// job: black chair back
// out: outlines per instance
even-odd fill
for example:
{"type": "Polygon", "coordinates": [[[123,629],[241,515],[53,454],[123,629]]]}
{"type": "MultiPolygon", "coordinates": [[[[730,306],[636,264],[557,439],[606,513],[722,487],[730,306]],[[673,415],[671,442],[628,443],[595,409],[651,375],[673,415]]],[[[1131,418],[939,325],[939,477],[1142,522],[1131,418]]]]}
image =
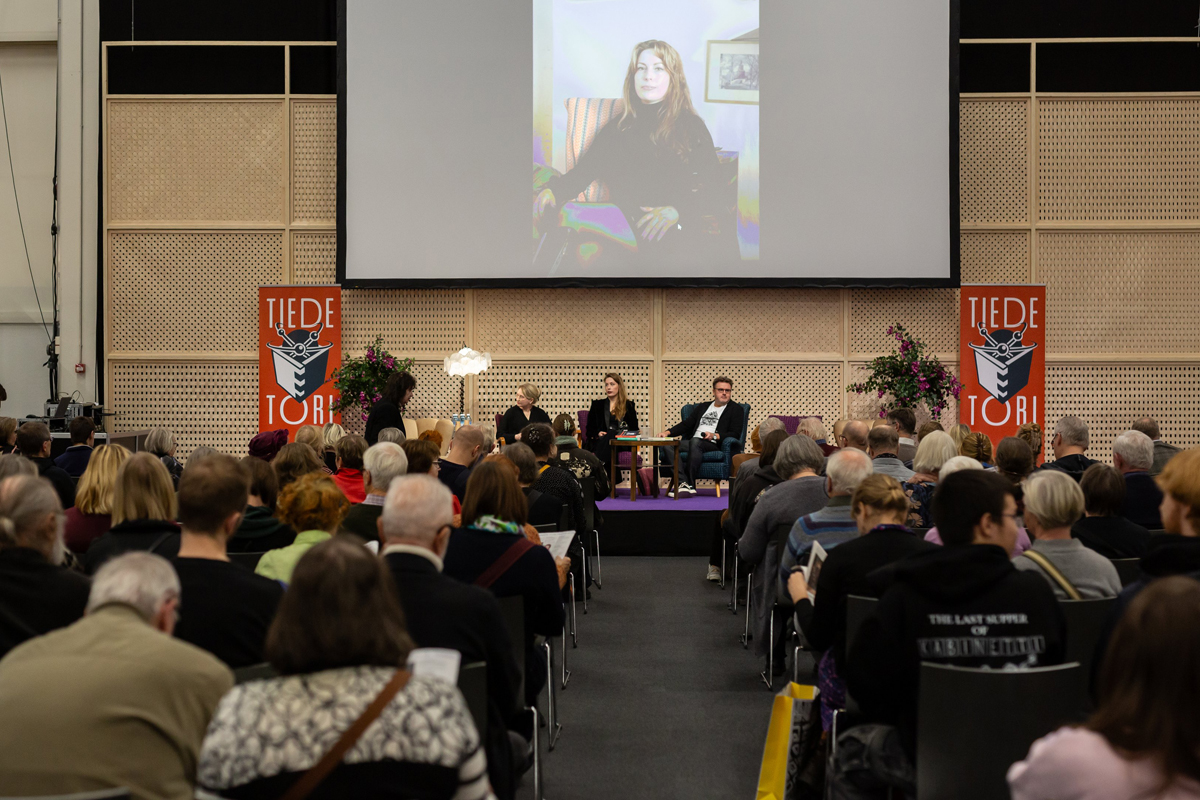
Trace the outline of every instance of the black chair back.
{"type": "Polygon", "coordinates": [[[878,602],[877,598],[853,595],[848,595],[846,602],[846,652],[849,652],[859,629],[867,617],[874,612],[878,602]]]}
{"type": "Polygon", "coordinates": [[[585,531],[580,532],[582,537],[584,532],[589,532],[595,529],[595,499],[596,481],[594,477],[586,477],[578,480],[582,488],[583,503],[584,525],[585,531]]]}
{"type": "Polygon", "coordinates": [[[917,800],[1009,800],[1006,772],[1013,763],[1024,758],[1033,742],[1063,725],[1082,720],[1087,676],[1078,663],[1023,670],[990,670],[921,663],[917,726],[917,800]]]}
{"type": "Polygon", "coordinates": [[[914,534],[919,538],[923,540],[930,529],[931,528],[911,528],[914,534]]]}
{"type": "Polygon", "coordinates": [[[1140,558],[1124,558],[1120,559],[1109,559],[1117,571],[1122,587],[1127,586],[1139,580],[1142,576],[1140,565],[1140,558]]]}
{"type": "Polygon", "coordinates": [[[559,523],[545,523],[532,526],[539,532],[556,532],[559,528],[559,523]]]}
{"type": "Polygon", "coordinates": [[[1102,631],[1116,603],[1116,598],[1102,598],[1074,601],[1059,601],[1059,606],[1063,613],[1066,621],[1066,662],[1080,662],[1085,676],[1090,676],[1096,648],[1102,631]]]}
{"type": "Polygon", "coordinates": [[[525,640],[524,597],[518,595],[509,597],[497,598],[501,608],[503,620],[513,647],[513,652],[517,663],[520,682],[517,694],[517,698],[524,698],[525,668],[526,647],[525,640]]]}
{"type": "Polygon", "coordinates": [[[241,552],[229,552],[227,554],[231,561],[244,566],[253,571],[265,552],[255,552],[251,553],[241,552]]]}
{"type": "Polygon", "coordinates": [[[461,665],[458,678],[458,686],[465,700],[479,734],[480,741],[487,741],[488,702],[487,683],[487,663],[480,661],[461,665]]]}
{"type": "Polygon", "coordinates": [[[568,504],[564,503],[557,526],[554,530],[561,531],[572,530],[572,519],[570,506],[568,504]]]}
{"type": "Polygon", "coordinates": [[[273,666],[266,662],[258,664],[250,665],[233,670],[235,680],[235,684],[240,684],[255,680],[262,680],[277,677],[279,673],[275,670],[273,666]]]}

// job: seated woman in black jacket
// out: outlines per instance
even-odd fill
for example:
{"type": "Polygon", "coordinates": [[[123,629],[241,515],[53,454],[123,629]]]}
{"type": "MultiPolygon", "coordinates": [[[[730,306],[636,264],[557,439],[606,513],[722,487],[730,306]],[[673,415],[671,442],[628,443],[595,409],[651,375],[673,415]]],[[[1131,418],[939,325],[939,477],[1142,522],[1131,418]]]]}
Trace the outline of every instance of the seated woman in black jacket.
{"type": "Polygon", "coordinates": [[[612,436],[624,430],[635,431],[639,428],[635,405],[633,400],[627,398],[624,382],[619,374],[612,372],[605,374],[603,383],[605,397],[592,402],[587,422],[585,441],[585,447],[596,455],[608,470],[611,464],[609,442],[612,436]]]}
{"type": "Polygon", "coordinates": [[[177,512],[177,501],[170,473],[159,458],[147,451],[132,455],[120,466],[114,486],[111,517],[112,527],[92,543],[83,559],[86,570],[91,575],[106,561],[125,552],[139,550],[171,558],[178,553],[181,541],[180,527],[174,522],[177,512]]]}
{"type": "Polygon", "coordinates": [[[516,395],[516,404],[507,410],[503,417],[495,436],[504,439],[505,444],[512,444],[521,441],[520,431],[528,424],[541,422],[547,424],[551,423],[547,413],[535,405],[540,397],[540,391],[537,386],[531,383],[527,383],[518,387],[516,395]]]}
{"type": "Polygon", "coordinates": [[[405,428],[402,414],[407,404],[412,398],[416,385],[416,380],[409,372],[401,371],[390,375],[380,398],[373,406],[366,421],[365,436],[369,446],[377,443],[379,431],[392,426],[401,430],[405,428]]]}

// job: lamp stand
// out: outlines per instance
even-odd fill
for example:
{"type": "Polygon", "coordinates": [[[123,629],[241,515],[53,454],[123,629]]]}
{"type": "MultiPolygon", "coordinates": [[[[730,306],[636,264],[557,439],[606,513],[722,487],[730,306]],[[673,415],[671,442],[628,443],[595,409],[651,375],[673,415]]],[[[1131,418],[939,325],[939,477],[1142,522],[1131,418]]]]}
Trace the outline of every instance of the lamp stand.
{"type": "Polygon", "coordinates": [[[460,415],[465,413],[465,375],[460,376],[460,415]]]}

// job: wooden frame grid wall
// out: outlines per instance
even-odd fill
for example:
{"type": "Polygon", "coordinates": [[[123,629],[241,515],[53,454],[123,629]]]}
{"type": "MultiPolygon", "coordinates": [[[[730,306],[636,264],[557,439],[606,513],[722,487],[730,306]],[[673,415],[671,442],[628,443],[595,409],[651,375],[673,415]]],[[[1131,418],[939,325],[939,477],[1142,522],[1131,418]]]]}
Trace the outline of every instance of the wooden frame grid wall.
{"type": "MultiPolygon", "coordinates": [[[[256,317],[252,314],[257,282],[328,283],[335,281],[336,97],[290,93],[290,46],[336,45],[332,42],[111,42],[104,45],[103,89],[104,239],[104,341],[107,399],[121,429],[167,424],[176,430],[183,453],[203,443],[240,455],[253,428],[256,317]],[[282,45],[285,76],[283,95],[141,96],[107,94],[107,48],[132,45],[282,45]]],[[[960,120],[962,280],[971,283],[1038,282],[1047,283],[1047,420],[1076,409],[1093,427],[1093,455],[1107,457],[1111,440],[1138,414],[1158,415],[1166,440],[1189,447],[1200,441],[1200,266],[1200,93],[1041,93],[1036,88],[1038,42],[1199,41],[1174,39],[963,40],[964,44],[1030,43],[1030,92],[961,95],[960,120]]],[[[507,407],[520,375],[535,376],[548,389],[543,404],[551,414],[585,408],[605,370],[627,370],[655,431],[676,421],[682,401],[707,396],[714,374],[735,377],[735,398],[752,405],[751,424],[769,414],[874,415],[878,400],[844,393],[868,360],[891,349],[886,327],[899,322],[913,330],[945,362],[958,368],[957,290],[810,289],[428,290],[343,290],[343,351],[359,354],[378,332],[391,351],[416,358],[419,386],[413,416],[444,416],[457,409],[458,385],[441,371],[440,358],[464,344],[493,353],[494,374],[467,379],[468,410],[484,423],[507,407]]],[[[953,405],[943,420],[957,421],[953,405]]]]}

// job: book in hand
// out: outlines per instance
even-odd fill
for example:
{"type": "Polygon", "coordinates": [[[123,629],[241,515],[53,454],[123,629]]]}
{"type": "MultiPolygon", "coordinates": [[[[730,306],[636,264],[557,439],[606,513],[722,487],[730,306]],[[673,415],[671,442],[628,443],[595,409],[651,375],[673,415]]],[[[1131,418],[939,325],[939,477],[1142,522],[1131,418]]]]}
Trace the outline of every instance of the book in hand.
{"type": "Polygon", "coordinates": [[[824,562],[827,556],[826,552],[819,543],[814,542],[811,549],[807,565],[803,569],[803,571],[808,588],[808,597],[811,603],[815,601],[815,597],[817,582],[824,562]]]}
{"type": "Polygon", "coordinates": [[[571,543],[575,536],[575,531],[571,530],[569,531],[553,532],[543,532],[538,535],[542,543],[550,552],[555,559],[562,558],[566,556],[571,543]]]}

